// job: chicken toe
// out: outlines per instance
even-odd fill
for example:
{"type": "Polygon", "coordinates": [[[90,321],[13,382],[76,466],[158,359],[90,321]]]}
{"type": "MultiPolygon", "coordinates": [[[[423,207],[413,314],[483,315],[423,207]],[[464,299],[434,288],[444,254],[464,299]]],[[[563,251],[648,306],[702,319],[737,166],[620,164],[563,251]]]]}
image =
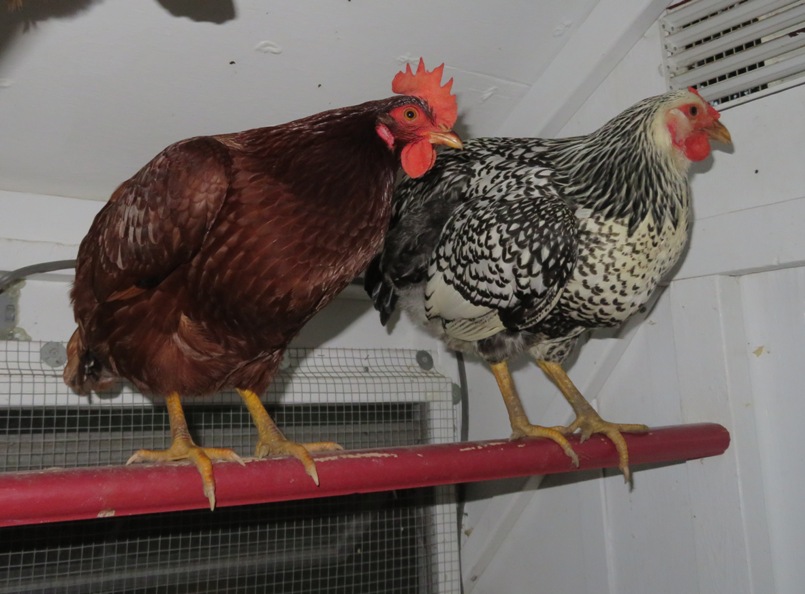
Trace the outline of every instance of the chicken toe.
{"type": "Polygon", "coordinates": [[[551,440],[559,445],[570,459],[574,466],[579,467],[579,460],[577,455],[560,429],[533,425],[527,422],[518,425],[517,427],[513,426],[512,438],[515,439],[525,437],[546,438],[551,440]]]}
{"type": "Polygon", "coordinates": [[[254,456],[261,458],[272,455],[289,455],[298,459],[303,465],[306,472],[318,487],[319,483],[318,474],[311,453],[319,451],[334,451],[344,449],[339,444],[332,442],[299,443],[287,439],[273,421],[255,392],[245,389],[237,389],[250,413],[258,431],[259,436],[254,456]]]}
{"type": "Polygon", "coordinates": [[[581,442],[586,440],[594,433],[602,434],[609,438],[615,446],[619,457],[619,468],[623,474],[626,482],[631,484],[631,472],[629,468],[628,447],[621,433],[644,433],[650,430],[648,426],[641,424],[623,424],[604,421],[575,386],[559,363],[541,360],[537,360],[538,365],[557,386],[576,414],[575,420],[565,428],[555,428],[566,434],[570,434],[580,429],[581,442]]]}
{"type": "Polygon", "coordinates": [[[203,491],[209,502],[211,511],[215,508],[215,484],[212,467],[212,460],[236,461],[244,466],[243,460],[232,450],[224,448],[203,448],[196,445],[190,436],[178,394],[173,392],[166,399],[171,428],[172,442],[170,448],[163,450],[154,450],[142,449],[135,452],[127,461],[126,465],[138,462],[166,462],[182,460],[189,460],[193,462],[201,475],[203,491]]]}
{"type": "Polygon", "coordinates": [[[266,435],[262,434],[258,441],[255,452],[256,457],[261,458],[274,455],[279,456],[287,455],[295,457],[303,464],[305,471],[312,479],[317,486],[319,485],[318,473],[314,461],[310,453],[320,451],[335,451],[344,449],[339,444],[332,442],[300,443],[289,440],[282,436],[266,435]]]}
{"type": "Polygon", "coordinates": [[[561,431],[551,428],[531,424],[528,419],[516,390],[506,362],[497,363],[491,364],[491,369],[495,377],[509,415],[512,432],[512,438],[527,437],[547,438],[557,443],[571,460],[574,466],[579,467],[578,457],[561,431]]]}
{"type": "Polygon", "coordinates": [[[567,435],[579,430],[581,442],[587,440],[591,435],[596,433],[604,435],[614,444],[619,456],[619,468],[623,474],[626,482],[631,484],[631,472],[629,468],[629,458],[627,445],[621,433],[644,433],[650,430],[648,426],[641,424],[627,424],[613,423],[605,420],[590,406],[588,411],[581,412],[572,423],[561,431],[567,435]]]}

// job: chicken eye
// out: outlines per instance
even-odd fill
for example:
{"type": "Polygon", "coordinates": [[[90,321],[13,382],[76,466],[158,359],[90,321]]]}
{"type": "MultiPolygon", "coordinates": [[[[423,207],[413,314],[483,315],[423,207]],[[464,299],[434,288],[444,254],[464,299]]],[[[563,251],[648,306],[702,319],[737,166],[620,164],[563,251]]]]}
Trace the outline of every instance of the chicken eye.
{"type": "Polygon", "coordinates": [[[406,120],[411,121],[415,120],[417,117],[417,111],[411,108],[409,108],[404,111],[403,115],[406,120]]]}
{"type": "Polygon", "coordinates": [[[689,111],[690,116],[694,117],[697,116],[698,112],[698,107],[694,105],[691,105],[689,111]]]}

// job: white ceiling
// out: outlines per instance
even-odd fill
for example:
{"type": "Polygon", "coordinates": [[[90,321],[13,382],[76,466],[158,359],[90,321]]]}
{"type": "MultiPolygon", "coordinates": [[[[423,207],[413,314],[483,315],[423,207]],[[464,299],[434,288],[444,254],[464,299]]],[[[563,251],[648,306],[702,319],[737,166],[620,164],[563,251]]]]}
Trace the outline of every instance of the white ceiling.
{"type": "Polygon", "coordinates": [[[0,8],[0,189],[39,194],[106,199],[113,189],[166,145],[186,137],[277,124],[326,109],[389,96],[391,79],[404,62],[423,56],[430,67],[445,62],[459,100],[459,130],[465,137],[504,133],[514,117],[545,125],[584,99],[596,77],[603,77],[662,11],[662,0],[283,0],[24,0],[23,10],[9,14],[0,8]],[[555,107],[541,109],[547,99],[555,107]]]}

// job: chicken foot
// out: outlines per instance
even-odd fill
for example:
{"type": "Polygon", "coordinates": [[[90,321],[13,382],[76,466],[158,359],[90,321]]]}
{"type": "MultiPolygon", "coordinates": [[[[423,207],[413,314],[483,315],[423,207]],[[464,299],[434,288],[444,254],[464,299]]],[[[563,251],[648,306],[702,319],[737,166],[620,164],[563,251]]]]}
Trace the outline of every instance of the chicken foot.
{"type": "Polygon", "coordinates": [[[585,441],[594,433],[603,434],[613,442],[619,455],[619,468],[623,474],[626,482],[631,484],[631,473],[629,466],[628,447],[621,433],[644,433],[649,431],[649,427],[642,424],[624,424],[605,421],[589,403],[577,388],[559,363],[536,359],[537,364],[559,389],[576,414],[575,420],[569,426],[554,428],[565,434],[570,434],[579,429],[581,441],[585,441]]]}
{"type": "Polygon", "coordinates": [[[202,477],[203,491],[209,502],[211,511],[215,506],[215,484],[212,467],[212,460],[236,461],[244,466],[243,460],[232,450],[224,448],[203,448],[196,445],[191,438],[181,404],[179,393],[173,392],[166,397],[166,401],[171,429],[172,443],[168,449],[162,450],[152,450],[142,449],[135,452],[127,461],[126,465],[138,462],[162,462],[182,460],[189,460],[193,462],[202,477]]]}
{"type": "Polygon", "coordinates": [[[527,437],[549,438],[560,446],[577,468],[579,464],[578,457],[561,431],[556,428],[550,428],[531,424],[527,417],[509,371],[507,363],[503,362],[493,363],[490,366],[495,378],[507,409],[512,429],[512,439],[527,437]]]}
{"type": "Polygon", "coordinates": [[[271,455],[289,455],[294,457],[302,463],[306,472],[318,487],[319,483],[318,473],[310,453],[320,451],[332,451],[344,449],[339,444],[332,442],[299,443],[288,440],[281,432],[268,414],[259,397],[255,392],[247,389],[237,389],[251,415],[259,434],[258,442],[255,451],[255,457],[262,458],[271,455]]]}

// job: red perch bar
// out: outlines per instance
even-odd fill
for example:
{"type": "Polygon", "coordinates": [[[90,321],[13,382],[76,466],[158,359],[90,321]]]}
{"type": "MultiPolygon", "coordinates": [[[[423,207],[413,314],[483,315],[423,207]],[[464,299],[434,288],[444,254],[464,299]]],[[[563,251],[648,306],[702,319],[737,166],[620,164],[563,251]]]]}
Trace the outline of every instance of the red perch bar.
{"type": "MultiPolygon", "coordinates": [[[[316,488],[296,459],[282,458],[250,461],[244,467],[234,463],[217,463],[214,467],[218,506],[231,506],[324,497],[567,472],[576,470],[559,447],[548,439],[505,440],[348,451],[315,455],[320,482],[316,488]]],[[[9,526],[206,508],[208,503],[202,492],[199,475],[194,466],[178,463],[171,465],[141,465],[35,471],[0,474],[0,526],[9,526]]],[[[693,424],[655,428],[643,435],[625,435],[632,466],[690,460],[723,454],[730,442],[729,432],[719,424],[693,424]]],[[[570,440],[579,457],[581,470],[616,467],[618,459],[614,446],[605,437],[595,436],[581,444],[575,435],[570,440]]]]}

